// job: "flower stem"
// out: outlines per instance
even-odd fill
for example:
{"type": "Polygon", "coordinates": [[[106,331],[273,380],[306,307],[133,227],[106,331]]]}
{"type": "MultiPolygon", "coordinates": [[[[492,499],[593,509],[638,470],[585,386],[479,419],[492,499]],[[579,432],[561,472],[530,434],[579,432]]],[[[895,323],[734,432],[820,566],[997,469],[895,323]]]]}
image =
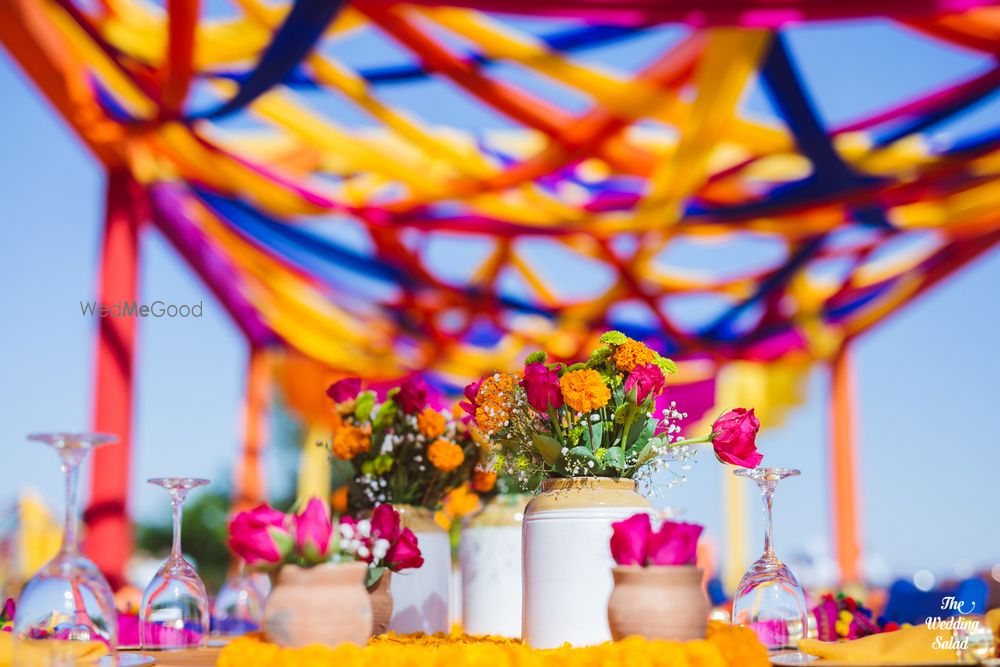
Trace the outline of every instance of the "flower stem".
{"type": "Polygon", "coordinates": [[[565,444],[563,441],[559,420],[557,417],[556,411],[553,407],[549,407],[548,414],[555,430],[555,434],[560,443],[565,444]]]}
{"type": "Polygon", "coordinates": [[[690,438],[677,441],[672,443],[668,443],[666,447],[674,447],[710,443],[713,439],[714,433],[710,433],[709,435],[695,438],[690,438]]]}

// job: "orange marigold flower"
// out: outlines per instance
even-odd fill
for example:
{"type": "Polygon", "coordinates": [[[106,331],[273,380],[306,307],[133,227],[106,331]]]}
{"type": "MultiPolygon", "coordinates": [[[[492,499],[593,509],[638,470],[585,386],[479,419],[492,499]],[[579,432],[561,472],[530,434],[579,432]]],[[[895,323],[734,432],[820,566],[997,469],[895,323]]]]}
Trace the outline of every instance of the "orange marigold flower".
{"type": "Polygon", "coordinates": [[[476,424],[488,435],[492,435],[504,427],[509,420],[510,412],[516,404],[516,396],[519,389],[517,378],[513,374],[507,373],[498,373],[483,380],[476,397],[477,408],[475,416],[476,424]]]}
{"type": "Polygon", "coordinates": [[[471,488],[478,493],[488,493],[493,489],[497,479],[497,475],[492,472],[480,470],[474,470],[471,482],[471,488]]]}
{"type": "Polygon", "coordinates": [[[616,347],[614,351],[614,358],[616,367],[622,371],[629,372],[633,371],[636,367],[652,363],[656,360],[656,353],[652,350],[642,343],[634,340],[629,340],[624,343],[616,347]]]}
{"type": "Polygon", "coordinates": [[[464,460],[464,453],[459,445],[443,438],[439,438],[430,445],[427,452],[428,459],[434,467],[443,472],[447,473],[452,471],[462,464],[464,460]]]}
{"type": "Polygon", "coordinates": [[[331,494],[330,502],[332,511],[337,514],[346,514],[348,507],[348,499],[349,491],[347,485],[342,485],[331,494]]]}
{"type": "Polygon", "coordinates": [[[438,437],[444,433],[446,424],[446,420],[444,416],[432,408],[426,406],[418,415],[416,420],[419,431],[426,437],[430,439],[438,437]]]}
{"type": "Polygon", "coordinates": [[[336,431],[334,435],[331,449],[335,456],[343,460],[351,460],[358,454],[369,451],[371,445],[371,441],[368,432],[364,429],[349,424],[345,424],[336,431]]]}
{"type": "Polygon", "coordinates": [[[603,381],[599,372],[591,369],[582,369],[565,373],[560,379],[560,386],[565,403],[576,412],[587,413],[602,407],[607,404],[610,399],[610,391],[603,381]]]}

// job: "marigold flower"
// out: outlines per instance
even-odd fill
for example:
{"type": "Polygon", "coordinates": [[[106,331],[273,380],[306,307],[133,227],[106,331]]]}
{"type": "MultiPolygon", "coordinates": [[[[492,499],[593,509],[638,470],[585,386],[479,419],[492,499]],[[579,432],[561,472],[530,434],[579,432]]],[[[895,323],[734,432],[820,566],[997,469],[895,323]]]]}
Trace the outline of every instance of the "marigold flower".
{"type": "Polygon", "coordinates": [[[426,406],[417,416],[417,425],[420,432],[426,437],[430,439],[437,438],[445,432],[446,420],[444,416],[432,408],[426,406]]]}
{"type": "Polygon", "coordinates": [[[332,511],[337,514],[345,514],[348,509],[348,502],[349,490],[346,485],[342,485],[331,494],[330,502],[332,511]]]}
{"type": "Polygon", "coordinates": [[[610,391],[597,371],[590,369],[584,369],[565,373],[560,380],[560,386],[565,403],[576,412],[586,413],[600,408],[607,404],[610,399],[610,391]]]}
{"type": "Polygon", "coordinates": [[[343,460],[350,460],[359,454],[370,450],[371,444],[369,433],[364,429],[346,423],[335,431],[331,448],[334,456],[343,460]]]}
{"type": "Polygon", "coordinates": [[[434,467],[443,472],[447,473],[452,471],[462,464],[464,460],[464,453],[459,445],[443,438],[439,438],[428,447],[427,453],[428,459],[434,467]]]}
{"type": "Polygon", "coordinates": [[[488,493],[493,489],[497,479],[497,475],[492,472],[480,470],[474,470],[471,482],[471,489],[479,493],[488,493]]]}
{"type": "Polygon", "coordinates": [[[475,419],[480,428],[488,435],[492,435],[502,429],[508,422],[510,414],[516,403],[516,393],[519,389],[517,377],[508,373],[498,373],[484,379],[480,385],[476,395],[476,404],[475,419]]]}
{"type": "Polygon", "coordinates": [[[614,359],[616,367],[622,371],[629,372],[633,371],[636,367],[654,363],[657,357],[656,353],[641,342],[630,339],[615,348],[614,353],[614,359]]]}

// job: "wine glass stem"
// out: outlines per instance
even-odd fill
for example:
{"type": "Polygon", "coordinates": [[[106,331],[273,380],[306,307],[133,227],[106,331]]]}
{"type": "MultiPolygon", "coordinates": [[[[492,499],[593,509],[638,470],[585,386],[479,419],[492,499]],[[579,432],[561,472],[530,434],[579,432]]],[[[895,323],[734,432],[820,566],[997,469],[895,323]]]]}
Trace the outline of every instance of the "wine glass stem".
{"type": "Polygon", "coordinates": [[[69,553],[75,553],[78,549],[78,539],[77,526],[78,522],[77,505],[77,496],[79,472],[79,465],[64,463],[63,468],[66,490],[66,501],[62,550],[69,553]]]}
{"type": "Polygon", "coordinates": [[[173,537],[171,557],[177,559],[182,558],[181,541],[181,531],[182,509],[184,496],[173,490],[171,496],[171,500],[173,515],[173,537]]]}
{"type": "Polygon", "coordinates": [[[769,557],[774,557],[773,544],[773,529],[772,524],[774,487],[772,483],[766,483],[762,488],[762,498],[764,507],[765,521],[764,548],[764,556],[769,557]]]}

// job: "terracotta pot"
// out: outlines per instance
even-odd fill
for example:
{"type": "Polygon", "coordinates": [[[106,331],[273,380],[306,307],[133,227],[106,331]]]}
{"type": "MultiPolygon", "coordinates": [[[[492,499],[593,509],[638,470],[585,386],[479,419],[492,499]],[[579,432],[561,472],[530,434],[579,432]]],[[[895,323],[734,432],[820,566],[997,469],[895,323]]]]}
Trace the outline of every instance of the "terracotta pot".
{"type": "Polygon", "coordinates": [[[608,604],[608,618],[612,636],[616,641],[632,635],[652,639],[685,641],[705,638],[710,607],[702,587],[703,571],[692,565],[685,566],[615,567],[613,571],[615,587],[608,604]]]}
{"type": "Polygon", "coordinates": [[[576,646],[599,644],[612,639],[608,623],[608,601],[614,585],[611,572],[615,564],[610,552],[611,524],[642,512],[653,513],[649,501],[638,493],[634,479],[586,478],[546,479],[540,493],[528,503],[523,523],[522,639],[535,648],[554,648],[566,643],[576,646]]]}
{"type": "Polygon", "coordinates": [[[275,584],[265,606],[264,633],[268,640],[285,647],[299,647],[311,644],[335,646],[346,641],[364,646],[372,633],[372,604],[364,584],[367,566],[364,562],[336,563],[329,563],[309,569],[287,564],[278,573],[275,584]]]}
{"type": "Polygon", "coordinates": [[[383,634],[387,631],[393,608],[393,599],[391,591],[391,581],[392,572],[386,568],[376,584],[368,588],[372,608],[373,620],[372,637],[383,634]]]}
{"type": "Polygon", "coordinates": [[[395,573],[391,581],[393,608],[388,630],[403,634],[422,632],[430,634],[447,632],[449,628],[449,604],[452,573],[451,560],[451,548],[449,536],[434,520],[434,512],[426,508],[400,504],[393,507],[400,513],[402,527],[408,527],[415,533],[424,561],[419,569],[410,569],[395,573]]]}
{"type": "Polygon", "coordinates": [[[522,544],[521,526],[526,505],[531,498],[530,494],[501,494],[489,500],[481,511],[465,520],[461,531],[460,554],[462,585],[462,623],[464,631],[471,635],[494,635],[519,638],[521,633],[521,583],[522,579],[521,558],[522,544]]]}

